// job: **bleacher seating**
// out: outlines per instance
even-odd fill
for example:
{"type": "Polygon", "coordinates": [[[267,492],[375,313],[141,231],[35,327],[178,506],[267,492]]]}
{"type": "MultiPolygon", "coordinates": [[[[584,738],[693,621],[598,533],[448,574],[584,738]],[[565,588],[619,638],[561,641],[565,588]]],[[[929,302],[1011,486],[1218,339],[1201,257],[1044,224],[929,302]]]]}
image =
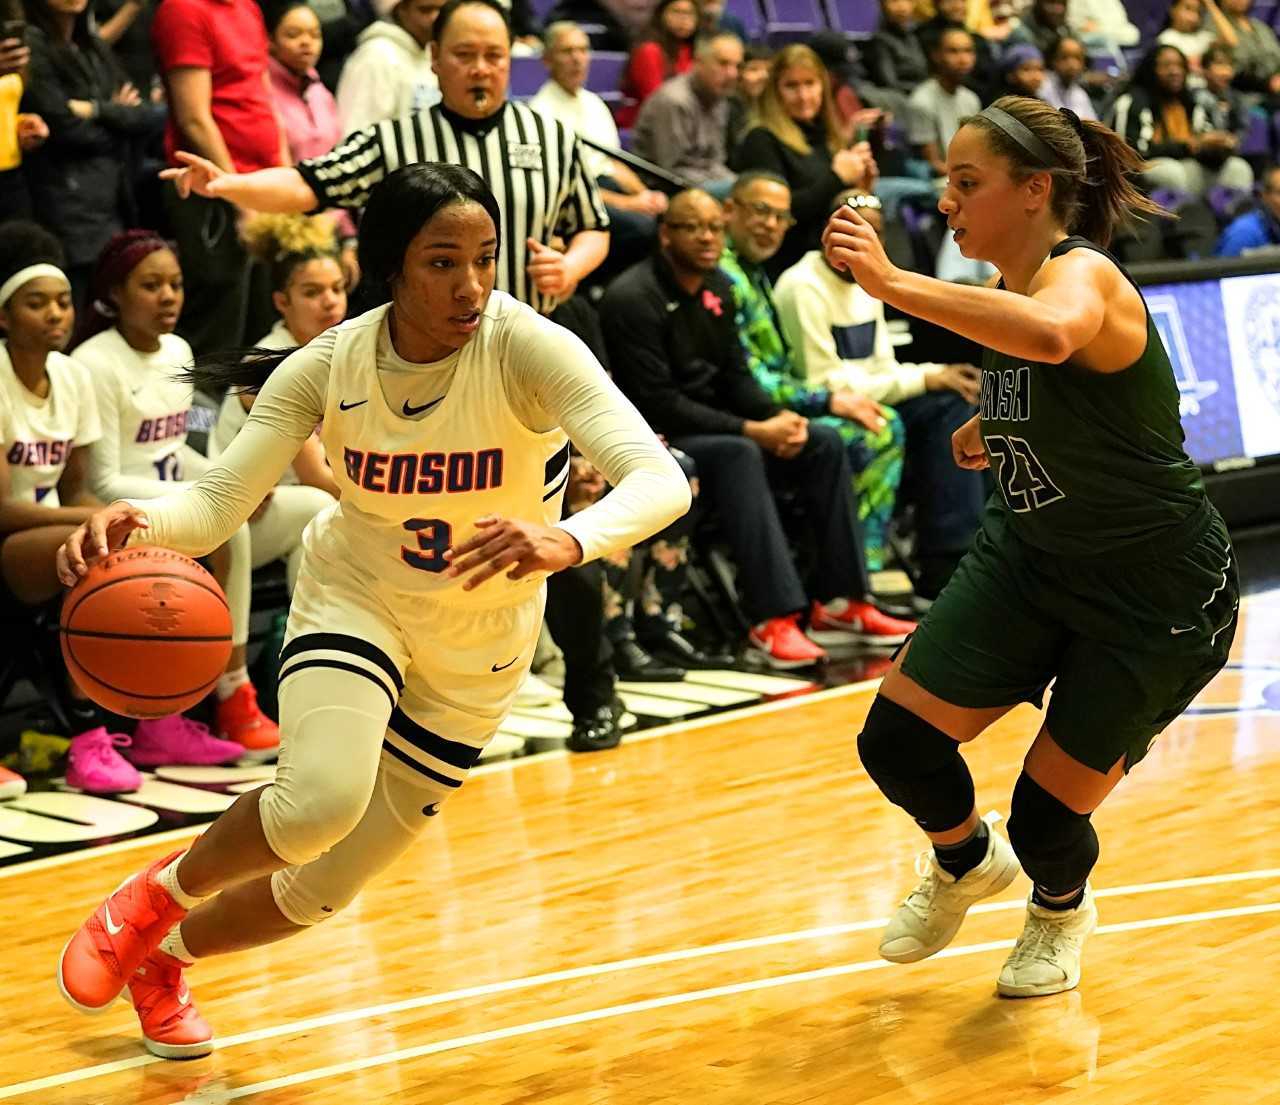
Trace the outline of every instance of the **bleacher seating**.
{"type": "Polygon", "coordinates": [[[766,20],[766,33],[771,42],[799,41],[807,38],[817,31],[827,29],[827,16],[818,0],[764,0],[764,9],[766,20]]]}

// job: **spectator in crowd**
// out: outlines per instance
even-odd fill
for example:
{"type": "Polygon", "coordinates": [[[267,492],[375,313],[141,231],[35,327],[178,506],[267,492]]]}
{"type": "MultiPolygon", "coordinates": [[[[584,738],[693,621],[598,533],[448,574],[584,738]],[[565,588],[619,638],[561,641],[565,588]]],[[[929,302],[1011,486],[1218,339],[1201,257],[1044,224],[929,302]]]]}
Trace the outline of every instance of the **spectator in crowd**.
{"type": "Polygon", "coordinates": [[[1280,43],[1274,30],[1260,19],[1249,14],[1253,0],[1222,0],[1220,14],[1214,21],[1220,40],[1232,49],[1236,68],[1235,85],[1243,91],[1261,93],[1267,97],[1269,110],[1280,110],[1280,43]]]}
{"type": "Polygon", "coordinates": [[[993,44],[1005,44],[1020,24],[1017,18],[1020,7],[1011,0],[990,0],[990,24],[975,24],[972,19],[967,20],[967,25],[993,44]]]}
{"type": "MultiPolygon", "coordinates": [[[[101,435],[89,448],[89,484],[100,501],[156,498],[169,492],[177,482],[194,480],[210,468],[208,461],[185,443],[193,387],[174,378],[193,361],[191,347],[174,333],[183,301],[183,273],[168,243],[145,229],[115,235],[104,249],[94,272],[94,302],[80,331],[85,338],[74,350],[73,359],[84,368],[99,411],[101,435]]],[[[256,759],[268,759],[278,752],[279,728],[261,712],[247,670],[252,568],[289,554],[300,541],[302,527],[287,506],[270,497],[259,508],[252,520],[210,556],[211,569],[226,594],[232,622],[232,651],[227,667],[216,685],[218,741],[202,726],[175,715],[142,725],[135,735],[137,763],[225,763],[247,754],[256,759]]]]}
{"type": "Polygon", "coordinates": [[[862,75],[858,48],[840,32],[821,31],[811,35],[807,43],[824,67],[829,80],[834,111],[842,143],[848,145],[867,140],[871,130],[884,125],[886,114],[883,109],[870,103],[863,94],[872,90],[862,75]]]}
{"type": "Polygon", "coordinates": [[[880,0],[881,16],[879,28],[866,44],[864,58],[869,78],[878,87],[908,98],[917,86],[929,77],[928,59],[916,33],[916,22],[914,18],[914,0],[880,0]]]}
{"type": "Polygon", "coordinates": [[[109,46],[128,80],[146,100],[158,86],[159,79],[154,54],[151,46],[150,31],[154,15],[154,6],[146,0],[94,0],[91,6],[99,37],[109,46]]]}
{"type": "Polygon", "coordinates": [[[1239,257],[1256,250],[1280,247],[1280,166],[1274,164],[1267,167],[1262,174],[1262,185],[1257,208],[1239,216],[1226,227],[1217,245],[1216,254],[1222,257],[1239,257]]]}
{"type": "Polygon", "coordinates": [[[937,0],[935,15],[918,26],[917,33],[926,57],[930,57],[942,32],[952,29],[962,29],[969,32],[975,48],[975,65],[966,83],[984,103],[996,98],[1000,71],[995,47],[967,22],[968,0],[937,0]]]}
{"type": "Polygon", "coordinates": [[[1044,57],[1038,47],[1025,43],[1018,43],[1008,47],[1002,55],[1001,66],[1003,85],[1000,95],[1016,95],[1040,99],[1045,76],[1044,57]]]}
{"type": "Polygon", "coordinates": [[[1156,44],[1171,46],[1179,50],[1195,79],[1192,85],[1198,85],[1203,54],[1216,38],[1215,29],[1204,25],[1204,6],[1200,0],[1173,0],[1170,6],[1165,25],[1156,38],[1156,44]]]}
{"type": "MultiPolygon", "coordinates": [[[[335,97],[321,82],[315,67],[323,48],[321,23],[310,4],[299,0],[280,0],[264,11],[270,42],[269,76],[272,98],[285,138],[289,164],[328,152],[343,134],[335,97]]],[[[340,257],[348,287],[355,287],[359,272],[356,256],[356,228],[350,214],[335,208],[332,218],[341,243],[340,257]]]]}
{"type": "Polygon", "coordinates": [[[626,129],[635,126],[640,111],[646,101],[665,82],[692,69],[694,62],[694,48],[697,30],[698,12],[695,0],[660,0],[653,12],[650,32],[632,47],[621,85],[624,101],[616,113],[618,125],[626,129]]]}
{"type": "Polygon", "coordinates": [[[1205,87],[1196,98],[1204,101],[1209,109],[1214,129],[1235,135],[1238,141],[1242,141],[1248,129],[1249,109],[1246,99],[1247,94],[1241,92],[1233,84],[1236,73],[1232,48],[1223,43],[1215,42],[1206,52],[1202,60],[1205,87]]]}
{"type": "Polygon", "coordinates": [[[1130,20],[1122,0],[1068,0],[1067,21],[1081,41],[1088,47],[1113,51],[1120,47],[1133,47],[1138,45],[1141,39],[1141,30],[1130,20]]]}
{"type": "MultiPolygon", "coordinates": [[[[915,584],[917,604],[924,608],[940,592],[975,534],[986,497],[982,474],[957,468],[951,456],[951,434],[973,416],[981,378],[978,368],[967,364],[899,364],[886,324],[883,303],[867,294],[848,274],[831,268],[821,250],[814,250],[780,277],[777,287],[777,310],[799,374],[810,388],[845,389],[883,405],[905,427],[906,475],[898,497],[915,505],[915,584]]],[[[851,194],[860,214],[882,235],[883,223],[876,196],[851,194]]]]}
{"type": "Polygon", "coordinates": [[[41,117],[33,113],[20,113],[18,109],[23,95],[23,75],[30,58],[30,52],[21,38],[0,39],[0,223],[12,220],[29,220],[33,214],[26,176],[22,169],[22,153],[34,150],[48,138],[48,128],[41,117]]]}
{"type": "Polygon", "coordinates": [[[631,25],[642,26],[651,18],[650,6],[643,0],[638,3],[634,0],[558,0],[546,15],[547,23],[570,22],[583,26],[588,32],[591,48],[598,51],[627,52],[632,44],[631,25]]]}
{"type": "Polygon", "coordinates": [[[1080,119],[1097,120],[1097,113],[1092,101],[1081,81],[1087,62],[1085,47],[1080,39],[1066,35],[1057,39],[1046,58],[1049,70],[1046,74],[1039,94],[1041,98],[1058,109],[1067,108],[1073,111],[1080,119]]]}
{"type": "Polygon", "coordinates": [[[696,32],[698,37],[709,37],[721,33],[730,33],[743,42],[747,42],[749,37],[747,29],[738,17],[725,10],[725,0],[698,0],[698,27],[696,32]]]}
{"type": "Polygon", "coordinates": [[[1023,15],[1020,22],[1009,36],[1007,46],[1023,43],[1035,46],[1042,56],[1046,55],[1054,40],[1064,34],[1077,35],[1076,31],[1067,21],[1067,0],[1034,0],[1031,6],[1023,15]]]}
{"type": "Polygon", "coordinates": [[[799,372],[779,324],[772,286],[764,267],[781,246],[790,220],[791,190],[782,178],[768,172],[753,171],[740,175],[725,206],[727,236],[719,267],[732,284],[736,324],[750,373],[774,402],[809,419],[833,426],[847,449],[862,532],[864,559],[869,572],[884,569],[888,553],[888,530],[902,468],[902,424],[893,412],[850,389],[810,385],[799,372]]]}
{"type": "MultiPolygon", "coordinates": [[[[89,489],[88,447],[101,435],[92,387],[82,367],[61,352],[70,338],[75,316],[69,281],[61,269],[62,249],[57,239],[36,224],[14,220],[0,227],[0,439],[0,607],[10,614],[47,605],[63,592],[54,567],[57,544],[102,506],[89,489]]],[[[108,733],[104,715],[68,677],[68,711],[75,733],[70,743],[66,782],[89,793],[136,792],[142,777],[115,750],[129,743],[127,735],[108,733]]],[[[0,783],[10,796],[25,789],[25,782],[7,772],[0,775],[0,783]]]]}
{"type": "Polygon", "coordinates": [[[542,51],[542,29],[534,12],[530,0],[498,0],[507,17],[513,36],[512,54],[523,56],[534,56],[542,51]]]}
{"type": "Polygon", "coordinates": [[[973,70],[975,54],[972,36],[965,30],[949,29],[940,35],[931,58],[933,75],[912,92],[909,101],[908,137],[919,157],[927,163],[934,177],[941,178],[947,176],[946,151],[963,118],[978,112],[981,106],[976,94],[964,85],[973,70]]]}
{"type": "Polygon", "coordinates": [[[737,332],[730,283],[717,269],[724,245],[725,221],[720,204],[705,192],[694,190],[674,196],[659,228],[660,250],[616,279],[602,301],[602,322],[618,382],[653,427],[696,461],[702,502],[715,512],[738,568],[741,602],[752,624],[749,645],[771,665],[782,668],[803,666],[823,659],[826,653],[798,627],[798,614],[808,610],[810,633],[829,641],[872,641],[884,644],[903,639],[913,625],[885,617],[865,597],[870,587],[863,561],[847,456],[837,433],[775,403],[750,376],[737,332]],[[796,569],[774,497],[774,486],[793,489],[815,529],[814,564],[808,595],[796,569]]]}
{"type": "Polygon", "coordinates": [[[744,58],[735,89],[728,98],[729,104],[726,147],[731,153],[753,124],[761,95],[766,84],[773,53],[770,47],[760,44],[747,44],[744,49],[744,58]]]}
{"type": "MultiPolygon", "coordinates": [[[[584,87],[590,67],[590,44],[587,36],[576,24],[555,21],[546,28],[543,58],[550,77],[529,102],[529,106],[555,119],[579,137],[588,137],[603,145],[619,150],[621,144],[613,116],[601,97],[584,87]]],[[[666,209],[666,193],[648,189],[642,180],[623,162],[584,144],[581,150],[584,171],[597,185],[611,221],[610,264],[616,273],[651,250],[656,233],[656,217],[666,209]]]]}
{"type": "Polygon", "coordinates": [[[1188,62],[1180,50],[1168,44],[1155,46],[1140,63],[1127,90],[1118,97],[1112,109],[1110,125],[1149,163],[1141,176],[1148,188],[1163,188],[1201,198],[1215,184],[1247,191],[1253,184],[1253,173],[1247,162],[1234,154],[1239,142],[1236,135],[1217,129],[1208,104],[1196,98],[1187,88],[1188,62]]]}
{"type": "Polygon", "coordinates": [[[28,0],[30,63],[22,103],[23,109],[38,114],[48,126],[49,138],[26,158],[24,167],[36,220],[54,232],[63,244],[66,272],[71,281],[76,306],[84,306],[95,258],[112,234],[136,221],[132,168],[134,141],[153,129],[154,121],[106,46],[92,28],[86,0],[28,0]]]}
{"type": "Polygon", "coordinates": [[[773,276],[795,262],[805,251],[817,247],[829,212],[832,197],[846,187],[870,187],[877,175],[869,144],[864,142],[850,148],[839,129],[827,71],[810,47],[794,43],[781,50],[774,59],[757,113],[758,125],[748,132],[733,155],[733,168],[739,172],[761,170],[775,174],[789,185],[792,221],[782,245],[767,266],[773,276]]]}
{"type": "Polygon", "coordinates": [[[379,17],[359,34],[357,47],[344,64],[337,91],[337,103],[342,123],[341,134],[348,134],[386,119],[396,119],[428,108],[439,101],[439,88],[429,49],[434,23],[445,0],[374,0],[373,9],[379,17]]]}
{"type": "Polygon", "coordinates": [[[458,163],[480,174],[497,197],[504,247],[494,286],[547,314],[602,262],[608,250],[608,217],[594,182],[584,173],[580,146],[572,131],[523,104],[507,100],[511,38],[504,10],[495,0],[448,0],[434,26],[433,53],[443,100],[424,113],[356,131],[329,153],[286,168],[273,168],[245,174],[227,172],[207,158],[183,155],[184,169],[167,174],[181,193],[229,201],[247,209],[280,213],[310,211],[320,207],[361,208],[375,184],[405,163],[444,161],[458,163]],[[566,239],[565,249],[553,247],[553,239],[566,239]]]}
{"type": "MultiPolygon", "coordinates": [[[[153,45],[166,87],[170,109],[165,141],[166,158],[172,166],[178,151],[192,151],[222,172],[246,173],[288,163],[286,141],[272,103],[268,71],[269,44],[263,17],[255,0],[165,0],[157,9],[152,28],[153,45]]],[[[237,209],[223,199],[203,194],[184,201],[173,186],[164,188],[165,209],[178,244],[178,256],[186,261],[184,306],[178,329],[197,354],[244,344],[249,313],[249,260],[237,236],[237,209]]]]}
{"type": "MultiPolygon", "coordinates": [[[[280,317],[269,332],[254,342],[256,348],[276,350],[301,347],[343,320],[347,309],[346,285],[332,224],[322,217],[256,215],[246,222],[243,233],[251,253],[269,269],[273,304],[280,317]]],[[[290,469],[281,477],[272,504],[283,495],[284,505],[294,510],[303,524],[338,497],[340,491],[329,468],[318,435],[314,435],[301,447],[290,469]]],[[[223,400],[207,445],[210,459],[222,454],[246,422],[256,397],[250,393],[228,393],[223,400]]],[[[292,592],[301,549],[288,550],[288,582],[292,592]]],[[[262,557],[258,532],[253,531],[255,567],[262,557]]]]}
{"type": "Polygon", "coordinates": [[[672,78],[647,99],[638,116],[633,134],[633,150],[640,156],[717,196],[726,195],[734,177],[727,163],[728,98],[734,88],[743,57],[743,43],[733,35],[723,34],[698,41],[694,67],[687,73],[672,78]]]}

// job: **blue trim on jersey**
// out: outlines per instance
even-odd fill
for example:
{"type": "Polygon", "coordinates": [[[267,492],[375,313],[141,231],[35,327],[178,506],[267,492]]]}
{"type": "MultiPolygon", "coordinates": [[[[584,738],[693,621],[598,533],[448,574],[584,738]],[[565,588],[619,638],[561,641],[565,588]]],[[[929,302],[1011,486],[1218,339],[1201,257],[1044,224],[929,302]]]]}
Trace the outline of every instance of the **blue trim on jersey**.
{"type": "Polygon", "coordinates": [[[445,776],[412,758],[384,739],[383,748],[405,764],[416,771],[425,775],[437,783],[456,789],[462,785],[462,781],[445,776]]]}
{"type": "Polygon", "coordinates": [[[567,441],[564,446],[559,450],[546,462],[544,478],[544,485],[550,483],[560,475],[564,467],[568,464],[570,455],[570,445],[567,441]]]}
{"type": "Polygon", "coordinates": [[[350,635],[334,633],[307,633],[294,638],[281,651],[279,662],[281,671],[288,660],[304,652],[322,650],[347,652],[376,664],[390,678],[398,693],[403,693],[404,682],[399,670],[392,660],[381,650],[366,640],[350,635]]]}
{"type": "Polygon", "coordinates": [[[481,749],[447,739],[417,724],[398,707],[393,712],[388,726],[394,733],[420,750],[460,770],[469,770],[478,759],[481,749]]]}
{"type": "Polygon", "coordinates": [[[282,666],[277,683],[282,684],[286,678],[299,671],[310,668],[323,667],[345,671],[362,676],[374,684],[386,694],[392,709],[396,707],[396,699],[384,682],[367,669],[331,658],[319,657],[296,662],[286,669],[282,666]]]}
{"type": "Polygon", "coordinates": [[[566,471],[558,483],[543,495],[543,501],[546,502],[563,489],[567,483],[570,473],[566,471]]]}

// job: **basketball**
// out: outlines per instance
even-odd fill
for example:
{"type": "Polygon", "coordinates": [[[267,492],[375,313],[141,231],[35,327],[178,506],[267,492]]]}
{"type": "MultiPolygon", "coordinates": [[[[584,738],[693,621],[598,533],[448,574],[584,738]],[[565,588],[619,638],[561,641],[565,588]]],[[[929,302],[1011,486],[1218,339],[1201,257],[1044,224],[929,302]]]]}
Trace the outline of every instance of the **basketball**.
{"type": "Polygon", "coordinates": [[[225,596],[215,579],[194,560],[169,550],[141,545],[116,552],[96,563],[63,600],[60,622],[60,642],[67,667],[81,688],[95,702],[114,713],[137,718],[153,718],[181,712],[204,698],[226,667],[231,651],[231,619],[225,596]]]}

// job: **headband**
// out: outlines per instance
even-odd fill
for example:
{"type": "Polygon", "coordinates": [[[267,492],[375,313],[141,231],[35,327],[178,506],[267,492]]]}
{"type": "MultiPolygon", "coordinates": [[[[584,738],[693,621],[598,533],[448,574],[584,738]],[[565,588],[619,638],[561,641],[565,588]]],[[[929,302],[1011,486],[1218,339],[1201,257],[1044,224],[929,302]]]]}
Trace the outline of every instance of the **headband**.
{"type": "Polygon", "coordinates": [[[0,286],[0,307],[5,306],[12,295],[16,292],[25,284],[35,279],[43,277],[57,278],[70,287],[69,279],[61,269],[54,265],[47,263],[38,263],[21,269],[15,273],[0,286]]]}
{"type": "Polygon", "coordinates": [[[100,256],[94,272],[93,289],[99,301],[107,302],[111,288],[123,283],[140,262],[152,253],[165,249],[173,249],[170,243],[149,231],[124,231],[112,238],[100,256]]]}
{"type": "Polygon", "coordinates": [[[1045,168],[1055,168],[1061,165],[1059,158],[1049,146],[1024,124],[1002,109],[994,106],[990,106],[979,113],[978,117],[987,120],[1011,138],[1016,144],[1033,157],[1045,168]]]}

